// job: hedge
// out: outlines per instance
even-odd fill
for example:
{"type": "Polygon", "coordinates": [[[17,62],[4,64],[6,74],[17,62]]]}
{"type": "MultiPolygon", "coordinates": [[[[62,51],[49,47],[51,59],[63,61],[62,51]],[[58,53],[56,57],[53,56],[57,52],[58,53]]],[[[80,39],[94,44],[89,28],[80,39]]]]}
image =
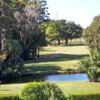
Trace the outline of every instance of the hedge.
{"type": "Polygon", "coordinates": [[[77,94],[71,95],[69,96],[69,100],[100,100],[100,93],[98,94],[77,94]]]}
{"type": "MultiPolygon", "coordinates": [[[[97,93],[93,94],[74,94],[70,95],[68,100],[100,100],[100,93],[95,94],[97,93]]],[[[22,100],[20,99],[18,94],[0,94],[0,100],[22,100]]],[[[67,100],[67,99],[66,98],[66,100],[67,100]]]]}

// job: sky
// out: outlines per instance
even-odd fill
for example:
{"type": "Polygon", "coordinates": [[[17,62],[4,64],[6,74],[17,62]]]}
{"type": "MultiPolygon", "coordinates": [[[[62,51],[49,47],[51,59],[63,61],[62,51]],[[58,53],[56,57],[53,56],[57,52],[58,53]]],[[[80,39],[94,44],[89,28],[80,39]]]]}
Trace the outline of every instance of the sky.
{"type": "Polygon", "coordinates": [[[73,21],[77,24],[79,24],[84,28],[85,28],[90,25],[93,20],[94,17],[100,14],[100,0],[45,0],[47,1],[48,11],[50,14],[50,18],[53,19],[57,20],[62,19],[64,19],[68,21],[73,21]]]}

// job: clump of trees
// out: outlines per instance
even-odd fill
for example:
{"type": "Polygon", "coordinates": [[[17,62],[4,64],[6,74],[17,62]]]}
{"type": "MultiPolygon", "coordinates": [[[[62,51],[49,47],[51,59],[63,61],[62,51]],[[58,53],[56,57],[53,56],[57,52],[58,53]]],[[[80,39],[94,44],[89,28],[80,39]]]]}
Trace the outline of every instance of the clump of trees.
{"type": "Polygon", "coordinates": [[[48,19],[48,13],[45,6],[46,6],[46,1],[44,0],[0,0],[0,56],[1,54],[0,61],[0,77],[7,77],[10,73],[12,77],[13,75],[16,71],[19,76],[21,73],[21,67],[23,67],[22,59],[23,60],[27,60],[34,59],[37,57],[39,57],[39,50],[40,46],[44,45],[45,39],[44,33],[42,32],[40,27],[39,26],[42,21],[47,21],[48,19]]]}
{"type": "Polygon", "coordinates": [[[68,21],[68,22],[65,20],[60,20],[54,21],[56,20],[52,20],[50,21],[49,21],[45,29],[46,30],[45,34],[46,32],[46,37],[48,42],[51,43],[55,40],[58,41],[58,45],[60,45],[60,41],[63,40],[65,40],[65,45],[69,44],[68,43],[69,38],[70,40],[74,39],[79,38],[82,36],[82,30],[83,30],[81,26],[74,23],[75,22],[68,21]]]}
{"type": "Polygon", "coordinates": [[[87,46],[88,45],[90,52],[90,54],[88,58],[84,59],[80,62],[80,66],[87,74],[91,82],[92,81],[98,82],[99,81],[100,83],[100,15],[95,17],[94,17],[93,21],[90,26],[86,28],[83,32],[83,37],[85,38],[86,42],[87,46]]]}
{"type": "Polygon", "coordinates": [[[66,22],[66,20],[59,20],[55,21],[53,20],[49,20],[48,13],[46,5],[47,5],[45,0],[0,0],[0,77],[13,77],[15,72],[15,77],[17,73],[17,75],[21,75],[21,70],[23,67],[23,60],[31,60],[35,59],[39,57],[39,53],[41,46],[47,45],[48,43],[50,44],[55,40],[57,40],[59,46],[61,40],[64,39],[67,46],[67,44],[69,39],[77,38],[81,37],[82,29],[83,28],[79,25],[77,25],[73,22],[66,22]]]}

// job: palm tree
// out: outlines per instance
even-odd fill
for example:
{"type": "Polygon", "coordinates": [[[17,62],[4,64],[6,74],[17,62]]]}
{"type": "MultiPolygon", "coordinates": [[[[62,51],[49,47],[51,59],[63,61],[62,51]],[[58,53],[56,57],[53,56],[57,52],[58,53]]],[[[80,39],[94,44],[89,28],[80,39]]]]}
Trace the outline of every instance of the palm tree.
{"type": "Polygon", "coordinates": [[[100,81],[99,79],[100,77],[100,52],[96,50],[92,50],[91,52],[90,50],[90,56],[86,58],[81,60],[79,64],[79,67],[84,71],[85,71],[90,81],[91,81],[95,82],[100,81]]]}

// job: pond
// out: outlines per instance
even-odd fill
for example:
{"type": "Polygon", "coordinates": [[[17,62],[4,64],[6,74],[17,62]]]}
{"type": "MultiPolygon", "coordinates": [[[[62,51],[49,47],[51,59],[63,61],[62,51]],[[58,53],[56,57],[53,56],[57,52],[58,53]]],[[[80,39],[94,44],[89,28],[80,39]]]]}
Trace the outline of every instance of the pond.
{"type": "Polygon", "coordinates": [[[23,83],[35,81],[46,81],[55,82],[68,81],[89,81],[89,80],[86,74],[80,73],[82,74],[64,74],[50,75],[42,76],[44,75],[40,76],[28,76],[22,77],[12,80],[8,79],[10,80],[3,80],[2,82],[3,84],[7,83],[5,84],[10,83],[23,83]]]}
{"type": "Polygon", "coordinates": [[[47,79],[45,80],[58,82],[61,81],[88,81],[88,78],[86,74],[64,74],[62,75],[50,75],[46,77],[47,79]]]}

